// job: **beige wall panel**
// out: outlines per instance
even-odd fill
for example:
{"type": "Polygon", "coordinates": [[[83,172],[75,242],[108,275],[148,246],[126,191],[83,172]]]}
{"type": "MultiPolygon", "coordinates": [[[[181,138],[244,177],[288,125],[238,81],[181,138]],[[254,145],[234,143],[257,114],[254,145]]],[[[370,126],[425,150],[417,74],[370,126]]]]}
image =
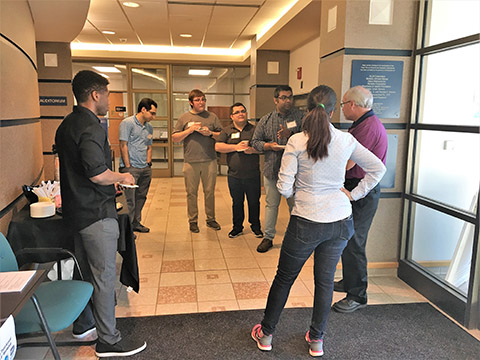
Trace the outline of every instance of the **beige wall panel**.
{"type": "Polygon", "coordinates": [[[43,155],[44,167],[43,178],[46,180],[54,180],[54,155],[43,155]]]}
{"type": "Polygon", "coordinates": [[[309,93],[314,87],[318,85],[319,58],[318,53],[319,55],[320,38],[318,37],[303,46],[295,50],[290,53],[289,80],[289,84],[292,88],[294,94],[296,95],[309,93]],[[297,68],[302,67],[302,78],[297,80],[297,68]]]}
{"type": "Polygon", "coordinates": [[[56,119],[41,119],[42,141],[42,152],[52,152],[52,144],[54,144],[56,131],[62,120],[56,119]]]}
{"type": "Polygon", "coordinates": [[[260,118],[266,114],[274,110],[275,106],[273,98],[274,88],[256,88],[256,97],[255,99],[256,103],[255,108],[256,106],[256,112],[255,117],[260,118]]]}
{"type": "Polygon", "coordinates": [[[0,232],[1,232],[6,236],[7,236],[8,228],[9,224],[14,213],[18,212],[19,211],[25,206],[26,206],[28,202],[25,198],[21,198],[15,205],[12,210],[7,213],[1,218],[0,219],[0,232]]]}
{"type": "Polygon", "coordinates": [[[338,53],[321,60],[319,65],[319,69],[318,84],[321,84],[329,86],[336,92],[337,96],[337,105],[332,120],[333,123],[339,122],[339,104],[341,100],[343,71],[344,71],[343,66],[344,62],[342,53],[338,53]]]}
{"type": "Polygon", "coordinates": [[[74,101],[71,84],[63,83],[39,83],[39,96],[67,96],[67,106],[46,106],[44,105],[40,106],[41,116],[65,116],[71,112],[74,104],[74,101]]]}
{"type": "Polygon", "coordinates": [[[320,48],[320,57],[322,57],[345,47],[345,24],[346,4],[346,0],[337,0],[331,1],[323,0],[321,10],[320,48]],[[336,7],[337,16],[336,21],[336,28],[328,33],[328,23],[329,11],[336,7]]]}
{"type": "Polygon", "coordinates": [[[0,119],[14,119],[37,118],[40,116],[39,109],[39,100],[37,80],[37,72],[26,56],[11,44],[0,38],[0,92],[0,119]]]}
{"type": "Polygon", "coordinates": [[[264,84],[275,85],[288,84],[289,80],[289,58],[290,56],[288,51],[258,51],[257,54],[256,80],[256,84],[264,84]],[[279,62],[279,74],[267,74],[267,63],[270,61],[275,61],[279,62]]]}
{"type": "Polygon", "coordinates": [[[22,185],[27,184],[31,184],[39,175],[43,165],[43,160],[41,148],[41,127],[39,121],[38,123],[15,126],[0,127],[0,166],[1,170],[0,183],[0,209],[4,208],[22,193],[22,185]]]}
{"type": "Polygon", "coordinates": [[[401,1],[395,1],[393,7],[393,21],[392,25],[369,25],[369,13],[370,1],[348,1],[346,12],[346,28],[345,47],[362,48],[387,49],[413,49],[416,32],[418,0],[403,0],[401,1]]]}
{"type": "Polygon", "coordinates": [[[72,80],[72,65],[70,45],[69,43],[50,42],[37,42],[38,72],[38,78],[41,79],[72,80]],[[58,67],[44,67],[44,53],[52,53],[57,55],[58,67]]]}
{"type": "Polygon", "coordinates": [[[367,243],[367,257],[369,262],[383,262],[398,261],[403,207],[403,200],[398,198],[381,198],[380,202],[369,233],[367,243]]]}
{"type": "MultiPolygon", "coordinates": [[[[5,1],[1,0],[0,3],[0,32],[16,44],[20,48],[27,53],[34,63],[36,63],[35,32],[30,10],[26,0],[5,1]]],[[[3,51],[2,53],[2,59],[4,56],[3,51]]]]}

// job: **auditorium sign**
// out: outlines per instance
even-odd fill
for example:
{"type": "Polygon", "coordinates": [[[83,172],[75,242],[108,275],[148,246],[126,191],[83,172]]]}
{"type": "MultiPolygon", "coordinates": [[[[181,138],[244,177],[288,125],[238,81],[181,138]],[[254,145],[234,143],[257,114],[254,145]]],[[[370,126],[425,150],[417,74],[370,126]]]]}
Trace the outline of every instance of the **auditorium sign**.
{"type": "Polygon", "coordinates": [[[376,114],[379,118],[400,118],[400,110],[403,72],[403,61],[360,60],[352,60],[352,68],[351,87],[360,85],[368,89],[372,92],[374,100],[373,109],[376,114]]]}
{"type": "Polygon", "coordinates": [[[40,106],[66,106],[67,104],[67,97],[65,96],[40,96],[40,106]]]}

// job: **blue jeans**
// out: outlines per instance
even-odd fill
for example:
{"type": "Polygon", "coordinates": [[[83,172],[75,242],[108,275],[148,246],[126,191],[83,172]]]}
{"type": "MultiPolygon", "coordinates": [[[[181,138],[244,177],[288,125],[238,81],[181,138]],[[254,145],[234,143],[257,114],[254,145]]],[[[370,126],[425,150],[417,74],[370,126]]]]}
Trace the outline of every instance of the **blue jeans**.
{"type": "MultiPolygon", "coordinates": [[[[276,185],[278,180],[272,180],[264,177],[264,186],[266,195],[265,198],[266,203],[265,212],[265,238],[273,240],[275,236],[276,232],[276,225],[278,214],[278,209],[282,196],[278,191],[276,185]]],[[[292,197],[286,200],[289,207],[290,213],[294,204],[294,198],[292,197]]]]}
{"type": "Polygon", "coordinates": [[[325,330],[333,295],[333,286],[336,267],[344,248],[353,234],[353,216],[331,223],[318,223],[292,215],[282,245],[277,272],[269,293],[263,320],[261,324],[263,332],[267,335],[273,334],[288,297],[291,287],[309,256],[314,252],[314,270],[315,288],[313,313],[310,328],[310,339],[321,339],[325,330]]]}
{"type": "Polygon", "coordinates": [[[248,220],[251,226],[252,230],[261,230],[259,217],[260,209],[260,199],[261,191],[260,174],[257,177],[244,179],[228,176],[228,185],[232,201],[233,229],[239,231],[243,231],[243,224],[245,216],[244,211],[244,200],[246,195],[248,206],[248,220]]]}

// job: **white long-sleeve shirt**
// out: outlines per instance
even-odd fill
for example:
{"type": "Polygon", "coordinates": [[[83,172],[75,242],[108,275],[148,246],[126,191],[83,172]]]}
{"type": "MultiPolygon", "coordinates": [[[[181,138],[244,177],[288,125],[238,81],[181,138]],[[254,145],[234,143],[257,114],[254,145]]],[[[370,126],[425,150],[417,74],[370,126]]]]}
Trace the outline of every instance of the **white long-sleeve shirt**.
{"type": "Polygon", "coordinates": [[[346,218],[352,213],[350,199],[339,189],[343,188],[347,161],[350,159],[359,165],[366,173],[365,177],[361,180],[357,187],[351,191],[351,195],[354,200],[359,200],[368,194],[381,180],[386,170],[385,166],[378,158],[359,143],[351,134],[337,130],[330,123],[331,141],[328,147],[328,156],[315,162],[312,158],[309,158],[306,149],[308,137],[304,132],[292,135],[287,144],[283,156],[277,186],[280,193],[287,198],[294,196],[296,200],[291,215],[296,215],[315,222],[330,223],[346,218]]]}

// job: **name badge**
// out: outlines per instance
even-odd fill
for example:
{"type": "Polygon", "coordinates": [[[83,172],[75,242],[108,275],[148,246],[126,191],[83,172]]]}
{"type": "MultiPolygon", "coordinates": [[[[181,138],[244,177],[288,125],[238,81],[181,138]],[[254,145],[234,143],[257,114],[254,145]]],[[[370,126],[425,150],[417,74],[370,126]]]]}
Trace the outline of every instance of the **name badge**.
{"type": "Polygon", "coordinates": [[[233,133],[231,135],[231,139],[239,139],[240,137],[240,133],[238,132],[233,133]]]}
{"type": "Polygon", "coordinates": [[[287,122],[287,128],[290,129],[295,128],[297,125],[295,121],[289,121],[291,122],[287,122]]]}
{"type": "Polygon", "coordinates": [[[153,135],[152,134],[148,134],[147,138],[150,139],[154,138],[153,137],[153,135]]]}
{"type": "Polygon", "coordinates": [[[189,123],[188,121],[187,128],[188,128],[194,125],[196,123],[194,121],[190,121],[189,123]]]}

